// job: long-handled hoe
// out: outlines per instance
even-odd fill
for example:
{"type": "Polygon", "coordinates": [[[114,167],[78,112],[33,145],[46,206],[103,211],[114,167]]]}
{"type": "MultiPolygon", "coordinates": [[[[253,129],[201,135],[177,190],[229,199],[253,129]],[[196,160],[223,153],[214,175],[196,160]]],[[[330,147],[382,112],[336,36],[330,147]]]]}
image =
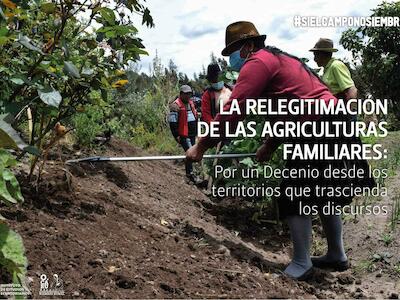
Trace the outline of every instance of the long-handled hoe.
{"type": "MultiPolygon", "coordinates": [[[[98,156],[82,158],[69,160],[66,161],[66,164],[71,164],[85,162],[95,163],[98,162],[112,162],[135,161],[148,161],[171,160],[184,160],[186,159],[185,155],[177,155],[173,156],[146,156],[124,157],[104,157],[98,156]]],[[[251,157],[255,157],[255,153],[236,154],[232,153],[226,154],[211,154],[202,156],[205,159],[224,159],[228,158],[233,159],[251,157]]]]}

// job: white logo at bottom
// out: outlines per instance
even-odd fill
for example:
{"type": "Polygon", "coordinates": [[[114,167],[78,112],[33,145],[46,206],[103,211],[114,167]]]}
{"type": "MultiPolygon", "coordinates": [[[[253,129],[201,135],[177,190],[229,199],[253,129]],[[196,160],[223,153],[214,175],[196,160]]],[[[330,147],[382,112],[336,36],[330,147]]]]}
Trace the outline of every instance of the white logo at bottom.
{"type": "Polygon", "coordinates": [[[40,286],[39,295],[64,295],[63,282],[61,278],[60,278],[58,274],[53,274],[53,279],[49,285],[49,279],[46,274],[41,274],[40,279],[40,286]]]}

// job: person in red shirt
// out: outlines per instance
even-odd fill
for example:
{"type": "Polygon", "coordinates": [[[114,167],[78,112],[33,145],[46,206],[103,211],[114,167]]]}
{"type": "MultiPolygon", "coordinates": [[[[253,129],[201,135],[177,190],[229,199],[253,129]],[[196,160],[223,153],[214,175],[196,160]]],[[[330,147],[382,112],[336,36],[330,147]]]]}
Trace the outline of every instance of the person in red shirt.
{"type": "MultiPolygon", "coordinates": [[[[333,101],[335,106],[337,101],[328,88],[300,59],[273,47],[265,47],[264,43],[266,36],[260,35],[254,25],[249,22],[236,22],[228,26],[226,30],[226,46],[221,55],[229,56],[231,68],[240,72],[237,82],[228,101],[224,107],[224,111],[228,111],[232,104],[232,99],[237,99],[242,112],[246,111],[246,99],[256,99],[260,98],[276,100],[280,98],[293,99],[314,99],[327,102],[333,101]]],[[[351,203],[352,197],[334,197],[327,199],[320,199],[314,194],[309,197],[298,197],[293,200],[282,194],[278,199],[280,217],[286,219],[289,226],[294,251],[292,260],[285,270],[286,275],[299,280],[304,280],[311,277],[313,264],[317,267],[344,270],[348,268],[348,261],[343,246],[341,217],[336,215],[322,215],[321,208],[329,201],[341,206],[351,203]],[[309,253],[312,233],[311,216],[302,214],[299,208],[301,203],[305,205],[317,205],[328,241],[328,251],[326,255],[321,257],[311,258],[309,253]]],[[[202,137],[198,143],[186,152],[186,158],[197,162],[202,159],[204,152],[224,138],[225,123],[229,122],[230,127],[235,127],[239,121],[244,119],[246,115],[233,113],[228,115],[217,114],[214,121],[219,122],[220,138],[202,137]]],[[[287,159],[286,168],[297,169],[309,167],[322,170],[330,166],[337,168],[346,168],[352,164],[341,160],[326,161],[287,159]]],[[[281,190],[289,186],[307,186],[314,187],[319,184],[321,186],[343,186],[350,182],[328,180],[322,176],[315,179],[283,179],[281,183],[281,190]]],[[[269,122],[284,121],[290,120],[295,121],[325,121],[342,120],[343,116],[319,116],[311,115],[279,115],[275,117],[267,116],[269,122]]],[[[270,138],[257,150],[256,157],[259,162],[268,161],[273,153],[281,143],[290,141],[270,138]]],[[[318,139],[314,138],[308,139],[304,138],[296,139],[290,142],[299,145],[325,143],[332,148],[334,144],[352,143],[354,141],[341,137],[332,139],[322,138],[318,139]]]]}
{"type": "Polygon", "coordinates": [[[203,94],[201,104],[202,120],[209,124],[214,118],[219,110],[220,105],[220,101],[224,101],[224,104],[228,100],[231,94],[231,87],[224,83],[224,81],[219,78],[222,72],[220,67],[217,63],[213,63],[207,66],[207,73],[206,77],[210,85],[211,86],[207,87],[203,94]]]}

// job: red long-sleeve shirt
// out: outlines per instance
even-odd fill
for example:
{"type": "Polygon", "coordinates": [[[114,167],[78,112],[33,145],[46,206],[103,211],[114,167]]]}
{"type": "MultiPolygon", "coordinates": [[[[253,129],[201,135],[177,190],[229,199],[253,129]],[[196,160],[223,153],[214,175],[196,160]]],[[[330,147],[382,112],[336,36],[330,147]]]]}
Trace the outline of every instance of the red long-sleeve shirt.
{"type": "Polygon", "coordinates": [[[214,91],[213,89],[209,88],[205,90],[202,97],[201,104],[202,120],[210,124],[211,120],[212,122],[214,118],[215,117],[219,110],[219,101],[224,101],[225,103],[228,99],[226,98],[229,97],[231,93],[232,88],[229,86],[225,85],[222,90],[218,91],[214,91]]]}
{"type": "MultiPolygon", "coordinates": [[[[202,97],[201,104],[202,120],[208,123],[208,124],[213,120],[212,109],[212,105],[211,101],[214,100],[215,102],[215,96],[210,94],[215,92],[208,90],[205,90],[202,97]]],[[[214,108],[216,106],[215,104],[214,108]]]]}
{"type": "MultiPolygon", "coordinates": [[[[246,117],[245,112],[246,99],[255,99],[262,98],[275,100],[280,98],[293,99],[322,99],[325,101],[338,101],[325,85],[314,75],[305,69],[300,61],[284,54],[274,54],[266,50],[261,49],[250,56],[245,63],[242,68],[229,100],[224,107],[224,111],[228,111],[232,104],[232,99],[237,99],[242,113],[239,115],[235,113],[228,115],[217,114],[213,121],[219,122],[220,137],[216,138],[212,138],[208,136],[200,139],[199,144],[205,148],[209,148],[215,145],[225,137],[224,129],[226,125],[223,123],[229,122],[231,128],[235,128],[238,122],[242,120],[246,117]]],[[[318,120],[320,116],[310,115],[297,115],[293,116],[286,115],[277,117],[283,121],[288,118],[292,121],[318,120]]],[[[269,117],[269,121],[275,121],[269,117]]]]}

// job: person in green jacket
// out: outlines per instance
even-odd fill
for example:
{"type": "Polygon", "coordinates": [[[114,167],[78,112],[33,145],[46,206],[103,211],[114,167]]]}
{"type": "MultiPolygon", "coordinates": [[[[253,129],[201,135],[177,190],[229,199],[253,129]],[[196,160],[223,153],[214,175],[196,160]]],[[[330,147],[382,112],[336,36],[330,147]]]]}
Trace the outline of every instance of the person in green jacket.
{"type": "MultiPolygon", "coordinates": [[[[353,99],[357,98],[357,88],[356,88],[353,80],[352,80],[350,72],[346,65],[341,61],[332,57],[333,52],[337,52],[339,50],[333,47],[333,40],[325,38],[320,38],[313,48],[309,50],[314,53],[314,60],[318,66],[324,68],[322,79],[323,81],[328,87],[335,97],[340,98],[346,100],[353,99]]],[[[357,109],[354,106],[353,109],[357,109]]]]}

